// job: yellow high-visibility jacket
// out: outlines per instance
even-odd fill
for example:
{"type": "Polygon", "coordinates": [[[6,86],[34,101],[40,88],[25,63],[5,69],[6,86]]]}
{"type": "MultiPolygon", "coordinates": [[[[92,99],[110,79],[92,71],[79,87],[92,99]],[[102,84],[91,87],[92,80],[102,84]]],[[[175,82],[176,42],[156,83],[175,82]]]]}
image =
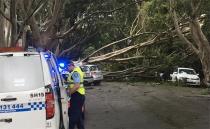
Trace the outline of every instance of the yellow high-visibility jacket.
{"type": "Polygon", "coordinates": [[[75,71],[76,72],[80,75],[80,88],[76,91],[78,92],[82,95],[85,95],[85,89],[83,84],[84,80],[84,74],[80,68],[79,67],[75,67],[74,69],[70,74],[68,78],[68,80],[70,83],[70,89],[74,87],[74,81],[72,77],[72,75],[75,71]]]}

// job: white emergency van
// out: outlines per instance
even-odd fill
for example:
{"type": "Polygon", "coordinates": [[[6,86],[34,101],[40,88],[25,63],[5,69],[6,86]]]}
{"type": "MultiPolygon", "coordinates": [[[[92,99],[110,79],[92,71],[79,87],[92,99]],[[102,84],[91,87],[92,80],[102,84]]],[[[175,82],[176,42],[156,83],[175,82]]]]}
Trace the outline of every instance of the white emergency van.
{"type": "Polygon", "coordinates": [[[66,88],[63,85],[58,69],[55,57],[52,53],[48,52],[5,52],[0,54],[0,129],[68,129],[68,97],[66,88]]]}

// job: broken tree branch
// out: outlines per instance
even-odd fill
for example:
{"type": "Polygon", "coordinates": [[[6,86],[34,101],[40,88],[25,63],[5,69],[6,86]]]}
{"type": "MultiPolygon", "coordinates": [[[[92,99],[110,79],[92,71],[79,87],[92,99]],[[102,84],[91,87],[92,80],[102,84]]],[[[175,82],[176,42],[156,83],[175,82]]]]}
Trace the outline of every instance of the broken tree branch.
{"type": "Polygon", "coordinates": [[[172,15],[173,20],[175,27],[176,30],[178,35],[181,40],[189,45],[195,52],[196,53],[198,54],[199,52],[197,48],[185,37],[180,29],[177,16],[176,12],[174,8],[172,8],[172,5],[174,5],[174,0],[170,0],[170,11],[172,15]]]}
{"type": "MultiPolygon", "coordinates": [[[[25,25],[27,21],[32,18],[32,19],[35,19],[31,17],[33,17],[36,13],[38,13],[41,9],[47,2],[48,1],[40,0],[35,8],[29,15],[25,14],[27,16],[24,20],[20,29],[20,33],[19,31],[16,41],[14,42],[17,43],[19,39],[18,39],[21,35],[24,29],[25,25]]],[[[30,8],[31,9],[30,7],[28,11],[24,10],[26,12],[30,12],[30,8]]],[[[33,0],[32,3],[34,2],[33,0]]]]}
{"type": "Polygon", "coordinates": [[[142,70],[145,68],[143,67],[131,67],[133,68],[129,68],[124,70],[112,72],[107,72],[104,74],[105,76],[110,75],[116,74],[120,75],[118,74],[123,74],[134,71],[142,70]]]}
{"type": "Polygon", "coordinates": [[[126,61],[135,59],[144,58],[156,58],[157,56],[146,57],[144,56],[132,56],[134,57],[122,58],[115,59],[111,59],[108,61],[113,61],[117,62],[122,61],[126,61]]]}
{"type": "Polygon", "coordinates": [[[61,8],[61,0],[55,0],[54,3],[55,1],[52,15],[50,22],[47,27],[46,31],[47,33],[51,31],[52,26],[55,24],[57,19],[58,19],[60,10],[61,8]]]}
{"type": "Polygon", "coordinates": [[[5,15],[3,11],[0,9],[0,14],[7,20],[11,23],[11,19],[5,15]]]}
{"type": "Polygon", "coordinates": [[[135,48],[143,47],[149,45],[153,44],[157,38],[159,36],[155,36],[154,38],[150,40],[139,44],[133,45],[130,46],[116,51],[112,52],[99,56],[94,57],[90,57],[88,61],[90,63],[97,62],[101,61],[106,60],[119,55],[129,51],[135,48]]]}
{"type": "Polygon", "coordinates": [[[159,65],[155,66],[148,67],[142,66],[140,66],[128,68],[120,71],[109,72],[105,72],[104,75],[106,77],[121,77],[119,78],[123,77],[130,76],[128,75],[132,76],[132,74],[136,76],[136,74],[142,73],[146,71],[148,69],[156,69],[161,66],[159,65]]]}
{"type": "Polygon", "coordinates": [[[91,35],[86,37],[82,40],[75,44],[69,48],[62,51],[63,52],[59,54],[59,57],[63,56],[64,54],[72,50],[73,49],[77,46],[86,42],[97,34],[97,32],[92,34],[91,35]]]}
{"type": "Polygon", "coordinates": [[[110,43],[107,45],[106,45],[103,47],[95,51],[91,54],[89,55],[84,59],[82,60],[87,60],[87,58],[89,58],[100,51],[106,48],[115,44],[120,43],[127,40],[135,38],[144,34],[156,34],[153,32],[145,32],[143,33],[142,33],[130,36],[120,40],[110,43]]]}

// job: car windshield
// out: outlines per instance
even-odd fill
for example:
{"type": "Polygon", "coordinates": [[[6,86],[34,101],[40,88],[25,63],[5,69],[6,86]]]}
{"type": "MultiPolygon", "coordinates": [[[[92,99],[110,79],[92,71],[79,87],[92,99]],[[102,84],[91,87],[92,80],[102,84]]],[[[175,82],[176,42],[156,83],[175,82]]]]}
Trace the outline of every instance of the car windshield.
{"type": "Polygon", "coordinates": [[[81,66],[81,70],[84,72],[87,72],[89,69],[89,67],[87,66],[81,66]]]}
{"type": "Polygon", "coordinates": [[[90,67],[90,71],[99,71],[99,68],[95,65],[90,67]]]}
{"type": "Polygon", "coordinates": [[[0,89],[0,93],[10,92],[25,91],[29,90],[33,90],[40,87],[44,86],[43,75],[42,65],[41,63],[40,56],[19,56],[13,57],[1,56],[0,59],[0,83],[1,81],[0,89]]]}
{"type": "Polygon", "coordinates": [[[183,73],[192,74],[192,75],[196,74],[194,70],[188,69],[181,69],[180,68],[179,73],[183,73]]]}

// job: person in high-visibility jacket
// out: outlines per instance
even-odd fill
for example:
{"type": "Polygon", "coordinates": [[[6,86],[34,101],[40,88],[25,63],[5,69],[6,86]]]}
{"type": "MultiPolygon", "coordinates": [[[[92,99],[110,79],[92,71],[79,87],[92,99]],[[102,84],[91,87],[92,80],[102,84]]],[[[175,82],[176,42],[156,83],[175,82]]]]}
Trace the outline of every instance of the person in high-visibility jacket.
{"type": "Polygon", "coordinates": [[[69,84],[70,82],[69,88],[70,86],[70,92],[71,96],[69,112],[69,129],[74,129],[76,125],[78,129],[84,129],[84,119],[82,117],[82,108],[84,104],[85,98],[85,89],[83,83],[84,79],[83,81],[84,74],[80,68],[75,66],[73,63],[73,62],[70,61],[68,68],[70,72],[68,79],[69,84]]]}

